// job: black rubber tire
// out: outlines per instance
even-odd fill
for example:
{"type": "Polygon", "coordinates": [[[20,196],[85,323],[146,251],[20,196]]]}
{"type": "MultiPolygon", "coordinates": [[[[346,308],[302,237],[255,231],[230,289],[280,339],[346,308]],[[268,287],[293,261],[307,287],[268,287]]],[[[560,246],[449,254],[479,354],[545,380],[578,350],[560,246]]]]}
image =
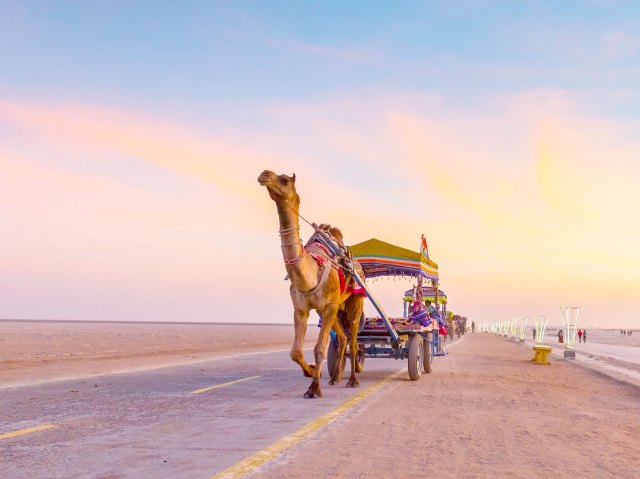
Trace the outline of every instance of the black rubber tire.
{"type": "Polygon", "coordinates": [[[331,377],[337,357],[337,348],[332,339],[329,342],[327,354],[327,367],[330,378],[331,377]]]}
{"type": "MultiPolygon", "coordinates": [[[[330,378],[333,373],[333,369],[338,356],[337,351],[337,346],[332,339],[329,342],[327,353],[327,367],[330,378]]],[[[343,356],[343,369],[346,363],[346,356],[343,356]]]]}
{"type": "Polygon", "coordinates": [[[427,333],[427,337],[428,341],[423,339],[424,346],[423,353],[423,372],[428,374],[432,372],[432,359],[433,361],[432,353],[433,353],[431,340],[433,339],[433,333],[427,333]]]}
{"type": "Polygon", "coordinates": [[[364,369],[365,356],[363,351],[360,350],[360,346],[358,346],[358,353],[356,354],[355,371],[355,372],[359,373],[363,371],[364,369]]]}
{"type": "Polygon", "coordinates": [[[414,334],[409,341],[408,368],[409,376],[412,381],[418,380],[420,378],[422,371],[423,342],[422,337],[418,334],[414,334]]]}

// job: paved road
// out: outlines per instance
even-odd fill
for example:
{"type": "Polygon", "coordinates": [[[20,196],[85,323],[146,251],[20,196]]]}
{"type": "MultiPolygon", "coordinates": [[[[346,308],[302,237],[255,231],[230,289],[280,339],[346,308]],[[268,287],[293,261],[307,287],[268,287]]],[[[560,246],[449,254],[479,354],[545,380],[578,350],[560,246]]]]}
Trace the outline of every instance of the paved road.
{"type": "Polygon", "coordinates": [[[367,359],[364,372],[358,375],[362,386],[356,390],[341,385],[332,387],[327,384],[327,373],[323,371],[323,399],[304,400],[302,396],[309,382],[284,352],[272,352],[140,372],[101,376],[93,379],[71,380],[0,391],[0,476],[4,479],[65,478],[95,478],[106,479],[129,478],[207,478],[311,422],[364,389],[406,366],[406,362],[389,359],[367,359]],[[48,425],[56,426],[16,436],[12,432],[48,425]]]}

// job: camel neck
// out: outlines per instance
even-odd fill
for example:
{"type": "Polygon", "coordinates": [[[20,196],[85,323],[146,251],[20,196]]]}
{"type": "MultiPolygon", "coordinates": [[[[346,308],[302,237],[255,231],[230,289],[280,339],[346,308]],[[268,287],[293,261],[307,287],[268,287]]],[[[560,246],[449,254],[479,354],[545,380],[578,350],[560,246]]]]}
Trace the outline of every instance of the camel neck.
{"type": "Polygon", "coordinates": [[[308,255],[303,254],[303,246],[300,239],[299,230],[299,222],[297,211],[288,205],[283,205],[276,203],[279,217],[281,246],[283,258],[289,260],[302,256],[299,261],[288,264],[285,261],[285,267],[292,284],[300,291],[310,291],[317,283],[317,277],[316,275],[317,267],[314,260],[310,260],[316,268],[310,268],[309,259],[308,255]]]}
{"type": "MultiPolygon", "coordinates": [[[[280,235],[282,252],[285,262],[299,258],[302,252],[302,246],[299,233],[299,223],[298,216],[295,211],[287,205],[283,205],[277,204],[278,208],[278,213],[280,225],[280,235]]],[[[289,263],[287,266],[291,266],[289,263]]]]}
{"type": "Polygon", "coordinates": [[[278,214],[280,226],[280,230],[284,230],[299,227],[299,221],[297,211],[288,205],[284,204],[276,203],[278,214]]]}

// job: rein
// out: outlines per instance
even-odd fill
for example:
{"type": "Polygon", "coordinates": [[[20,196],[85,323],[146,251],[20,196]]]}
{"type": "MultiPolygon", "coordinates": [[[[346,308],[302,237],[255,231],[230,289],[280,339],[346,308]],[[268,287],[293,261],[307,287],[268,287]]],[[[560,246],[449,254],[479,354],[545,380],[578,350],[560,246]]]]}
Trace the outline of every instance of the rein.
{"type": "MultiPolygon", "coordinates": [[[[300,263],[306,252],[303,242],[299,239],[298,240],[290,243],[281,243],[281,248],[297,245],[300,245],[300,254],[294,258],[286,258],[283,251],[283,262],[288,265],[300,263]]],[[[339,268],[340,266],[331,257],[327,257],[328,262],[325,266],[321,277],[316,286],[309,291],[304,292],[299,291],[302,295],[314,293],[327,279],[332,266],[339,268]]],[[[279,229],[279,235],[282,241],[285,236],[297,233],[300,229],[300,225],[294,227],[279,229]]],[[[292,210],[293,213],[313,228],[314,232],[319,233],[317,232],[324,233],[315,223],[310,222],[297,212],[292,210]]]]}

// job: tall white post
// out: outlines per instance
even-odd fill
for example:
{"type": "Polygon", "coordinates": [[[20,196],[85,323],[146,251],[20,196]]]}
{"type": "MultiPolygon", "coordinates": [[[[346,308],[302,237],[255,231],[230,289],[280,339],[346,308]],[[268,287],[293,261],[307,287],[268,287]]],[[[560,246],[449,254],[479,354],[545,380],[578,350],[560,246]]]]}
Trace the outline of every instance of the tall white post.
{"type": "Polygon", "coordinates": [[[524,342],[525,340],[526,328],[528,320],[528,318],[523,316],[520,320],[519,326],[520,326],[519,332],[519,336],[520,342],[524,342]]]}
{"type": "Polygon", "coordinates": [[[575,353],[574,348],[577,335],[578,323],[581,313],[581,307],[570,307],[566,306],[560,308],[562,320],[565,345],[564,357],[575,359],[575,353]]]}
{"type": "Polygon", "coordinates": [[[534,319],[535,326],[536,330],[536,336],[535,343],[540,344],[544,343],[544,338],[547,322],[547,317],[543,315],[538,315],[538,317],[534,319]]]}

